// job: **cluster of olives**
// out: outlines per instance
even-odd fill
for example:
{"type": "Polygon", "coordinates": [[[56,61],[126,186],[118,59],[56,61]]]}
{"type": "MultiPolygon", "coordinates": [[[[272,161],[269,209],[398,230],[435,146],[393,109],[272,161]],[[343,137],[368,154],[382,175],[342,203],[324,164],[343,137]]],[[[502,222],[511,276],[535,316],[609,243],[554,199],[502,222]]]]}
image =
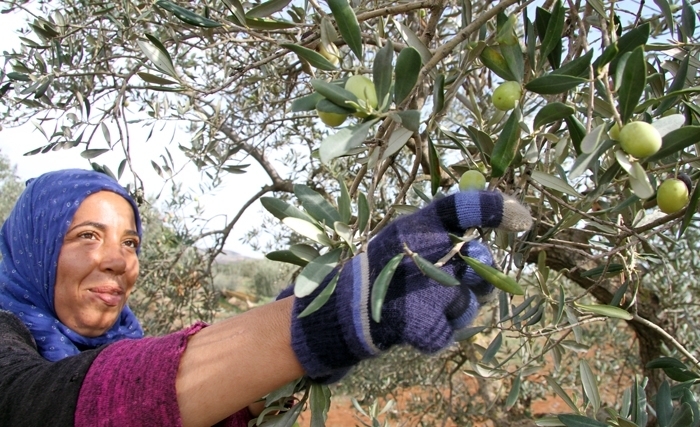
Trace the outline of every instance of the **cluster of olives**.
{"type": "MultiPolygon", "coordinates": [[[[658,152],[662,145],[662,137],[655,127],[645,121],[634,121],[625,125],[620,129],[617,123],[612,126],[608,133],[611,139],[618,140],[623,151],[636,158],[643,158],[648,157],[658,152]]],[[[691,184],[690,179],[682,175],[678,178],[671,178],[664,180],[657,190],[656,202],[660,210],[665,213],[670,214],[680,211],[688,203],[691,184]]]]}
{"type": "MultiPolygon", "coordinates": [[[[363,100],[366,106],[376,109],[378,105],[378,102],[375,85],[370,79],[362,75],[353,75],[347,79],[344,88],[356,96],[359,100],[363,100]]],[[[332,127],[337,127],[343,124],[349,115],[344,113],[317,110],[318,116],[325,125],[332,127]]],[[[368,115],[361,111],[357,111],[353,114],[355,117],[364,118],[368,115]]]]}

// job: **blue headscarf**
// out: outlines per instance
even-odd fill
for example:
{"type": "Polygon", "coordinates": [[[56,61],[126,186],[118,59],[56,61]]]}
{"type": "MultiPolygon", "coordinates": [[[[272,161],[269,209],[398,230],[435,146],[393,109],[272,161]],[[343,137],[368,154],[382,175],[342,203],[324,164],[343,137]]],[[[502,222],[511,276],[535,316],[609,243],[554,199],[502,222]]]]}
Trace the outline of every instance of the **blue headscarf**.
{"type": "Polygon", "coordinates": [[[0,309],[8,310],[20,318],[31,332],[43,357],[51,361],[56,361],[78,353],[83,349],[93,348],[125,338],[141,338],[144,332],[136,318],[126,304],[113,327],[99,337],[85,337],[70,329],[58,319],[54,306],[54,291],[58,259],[65,235],[80,204],[90,195],[100,191],[111,191],[124,197],[133,207],[138,235],[143,234],[137,206],[125,190],[113,179],[102,173],[77,169],[69,169],[48,173],[28,181],[27,186],[0,230],[0,249],[2,256],[0,263],[0,309]]]}

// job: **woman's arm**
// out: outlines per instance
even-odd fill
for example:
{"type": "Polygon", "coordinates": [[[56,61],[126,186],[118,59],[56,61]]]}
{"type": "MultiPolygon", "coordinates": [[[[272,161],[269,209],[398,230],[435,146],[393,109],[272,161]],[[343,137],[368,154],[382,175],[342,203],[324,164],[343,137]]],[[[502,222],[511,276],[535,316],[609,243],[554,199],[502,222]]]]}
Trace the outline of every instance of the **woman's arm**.
{"type": "Polygon", "coordinates": [[[183,427],[210,426],[259,399],[268,393],[303,375],[303,371],[291,347],[291,315],[294,298],[290,297],[257,308],[207,327],[190,337],[186,349],[182,355],[176,381],[177,398],[183,427]]]}
{"type": "MultiPolygon", "coordinates": [[[[181,331],[163,336],[121,341],[107,346],[91,365],[81,389],[76,412],[76,427],[126,425],[133,427],[158,425],[181,426],[211,426],[242,410],[271,391],[304,374],[290,345],[290,321],[293,298],[288,298],[255,309],[207,327],[200,323],[181,331]]],[[[247,419],[237,414],[233,425],[246,425],[247,419]]]]}
{"type": "Polygon", "coordinates": [[[39,354],[30,333],[21,321],[11,313],[0,310],[0,426],[47,426],[66,427],[74,425],[74,413],[81,386],[91,364],[101,350],[92,350],[55,362],[49,362],[39,354]]]}

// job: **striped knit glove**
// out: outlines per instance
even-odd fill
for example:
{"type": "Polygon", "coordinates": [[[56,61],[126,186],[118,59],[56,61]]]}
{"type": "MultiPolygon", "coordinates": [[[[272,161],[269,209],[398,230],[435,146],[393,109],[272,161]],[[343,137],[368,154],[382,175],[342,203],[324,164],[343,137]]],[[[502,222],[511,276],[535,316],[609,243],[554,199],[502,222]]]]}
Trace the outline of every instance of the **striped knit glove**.
{"type": "MultiPolygon", "coordinates": [[[[469,191],[454,194],[440,199],[412,214],[395,220],[370,241],[367,252],[356,256],[342,266],[337,286],[329,300],[317,311],[303,318],[297,317],[337,274],[337,269],[329,275],[311,295],[295,300],[292,318],[292,346],[299,360],[310,378],[318,382],[329,383],[337,381],[361,360],[375,356],[395,345],[408,344],[425,353],[435,353],[452,343],[454,331],[469,325],[475,317],[481,301],[493,292],[493,287],[479,276],[457,255],[442,266],[442,270],[460,281],[461,286],[447,286],[440,284],[423,274],[410,257],[404,257],[397,268],[386,293],[379,324],[371,318],[370,297],[373,284],[381,270],[391,258],[404,251],[404,245],[433,264],[445,256],[453,246],[449,233],[461,236],[467,229],[475,227],[498,228],[509,231],[523,231],[529,229],[532,223],[528,210],[513,199],[494,191],[469,191]]],[[[488,265],[495,265],[488,247],[477,241],[472,241],[462,246],[461,253],[488,265]]]]}

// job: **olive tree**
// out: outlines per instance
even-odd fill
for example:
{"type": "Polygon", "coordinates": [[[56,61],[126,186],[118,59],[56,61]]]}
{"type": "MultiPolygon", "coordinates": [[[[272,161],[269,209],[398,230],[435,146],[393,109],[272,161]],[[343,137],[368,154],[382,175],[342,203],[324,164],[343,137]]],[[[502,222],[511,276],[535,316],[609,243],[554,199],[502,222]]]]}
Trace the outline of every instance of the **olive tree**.
{"type": "Polygon", "coordinates": [[[16,173],[16,168],[0,151],[0,195],[2,195],[2,199],[0,202],[0,224],[3,223],[9,214],[16,200],[24,187],[16,173]]]}
{"type": "MultiPolygon", "coordinates": [[[[211,256],[221,249],[244,210],[259,200],[277,221],[271,230],[283,243],[267,257],[299,266],[295,293],[308,294],[334,265],[360,251],[393,218],[454,190],[465,171],[482,173],[489,188],[514,195],[530,207],[536,224],[529,232],[514,236],[481,229],[482,237],[492,242],[503,272],[484,271],[501,291],[489,315],[459,337],[469,352],[455,351],[455,373],[505,381],[509,389],[503,406],[513,407],[528,386],[528,375],[552,361],[575,360],[590,325],[624,322],[636,339],[639,363],[629,380],[631,387],[600,416],[603,375],[584,359],[578,362],[572,380],[580,389],[572,395],[551,375],[545,390],[564,399],[574,413],[538,420],[541,425],[602,425],[595,415],[613,425],[700,425],[694,387],[700,367],[687,322],[698,315],[688,288],[673,281],[696,263],[694,252],[682,242],[693,234],[698,201],[699,118],[697,1],[617,2],[613,0],[525,1],[427,0],[403,3],[336,0],[295,2],[272,0],[251,4],[236,0],[112,2],[66,1],[6,2],[6,9],[26,18],[21,50],[6,53],[0,82],[5,126],[21,125],[32,118],[44,131],[46,143],[27,154],[50,155],[52,150],[69,149],[93,161],[94,167],[130,181],[133,191],[148,192],[132,164],[133,128],[175,123],[188,137],[168,150],[181,150],[200,170],[208,186],[244,179],[247,168],[255,162],[269,179],[222,230],[187,234],[188,244],[214,240],[211,256]],[[117,168],[98,163],[107,150],[124,153],[117,168]],[[470,344],[476,335],[493,337],[489,344],[470,344]]],[[[267,418],[267,422],[288,426],[309,401],[314,425],[322,425],[330,394],[323,387],[301,380],[268,397],[271,411],[286,408],[275,403],[294,391],[303,392],[293,409],[267,418]]],[[[167,180],[175,167],[169,151],[152,160],[153,168],[167,180]]],[[[424,266],[425,272],[439,279],[438,267],[424,266]]],[[[454,236],[457,245],[470,236],[454,236]]],[[[629,348],[628,341],[611,344],[629,348]]],[[[381,297],[372,302],[380,310],[381,297]]]]}

